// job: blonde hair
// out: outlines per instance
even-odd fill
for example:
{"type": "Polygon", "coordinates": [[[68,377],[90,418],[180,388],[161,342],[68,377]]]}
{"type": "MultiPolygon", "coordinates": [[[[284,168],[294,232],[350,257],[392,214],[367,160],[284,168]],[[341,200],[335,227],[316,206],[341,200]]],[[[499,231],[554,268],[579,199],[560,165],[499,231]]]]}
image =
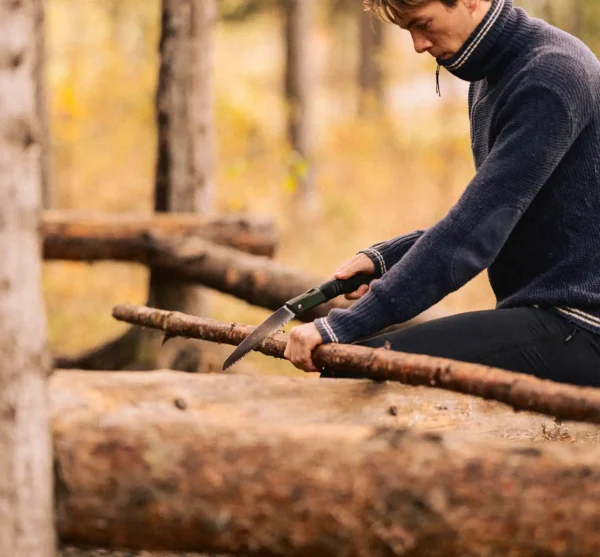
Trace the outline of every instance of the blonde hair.
{"type": "MultiPolygon", "coordinates": [[[[365,11],[370,11],[383,20],[390,23],[400,25],[400,20],[406,13],[406,11],[426,5],[433,0],[363,0],[363,6],[365,11]]],[[[439,0],[446,6],[451,7],[455,6],[458,0],[439,0]]]]}

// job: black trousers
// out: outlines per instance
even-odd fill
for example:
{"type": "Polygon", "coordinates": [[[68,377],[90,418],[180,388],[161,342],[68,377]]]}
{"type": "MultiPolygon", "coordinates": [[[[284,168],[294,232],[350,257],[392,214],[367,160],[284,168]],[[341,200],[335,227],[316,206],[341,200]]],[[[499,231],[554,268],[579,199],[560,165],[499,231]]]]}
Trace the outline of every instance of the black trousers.
{"type": "MultiPolygon", "coordinates": [[[[559,382],[600,387],[600,336],[571,323],[559,315],[546,310],[534,308],[514,308],[464,313],[435,320],[366,339],[353,344],[372,347],[383,347],[388,341],[392,350],[439,357],[487,365],[507,370],[525,373],[559,382]]],[[[323,372],[320,377],[341,377],[360,378],[357,374],[337,373],[333,370],[323,372]]]]}

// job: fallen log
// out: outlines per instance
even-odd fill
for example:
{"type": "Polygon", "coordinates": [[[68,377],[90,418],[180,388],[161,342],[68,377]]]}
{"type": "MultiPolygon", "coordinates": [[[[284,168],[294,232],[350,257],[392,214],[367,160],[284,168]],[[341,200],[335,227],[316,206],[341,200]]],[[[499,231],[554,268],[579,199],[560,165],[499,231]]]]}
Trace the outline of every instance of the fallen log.
{"type": "Polygon", "coordinates": [[[575,422],[556,422],[553,418],[529,412],[514,412],[501,403],[427,387],[359,380],[317,380],[312,376],[303,377],[255,376],[212,374],[207,375],[183,374],[172,371],[136,372],[114,372],[58,371],[50,378],[50,393],[53,412],[56,416],[83,408],[101,413],[107,408],[149,407],[159,414],[175,407],[196,415],[200,419],[206,417],[234,419],[242,423],[254,420],[283,424],[344,424],[410,428],[415,431],[439,431],[456,430],[477,433],[480,438],[577,443],[600,442],[600,425],[575,422]]]}
{"type": "MultiPolygon", "coordinates": [[[[141,263],[152,268],[155,273],[164,274],[168,279],[199,284],[239,298],[251,304],[275,310],[288,300],[323,282],[317,278],[272,261],[266,257],[242,252],[236,248],[249,246],[249,242],[244,243],[238,242],[235,247],[221,245],[194,235],[173,238],[151,232],[153,223],[162,223],[162,231],[182,231],[178,224],[179,215],[166,215],[147,220],[145,224],[137,220],[118,225],[120,217],[101,219],[98,223],[74,220],[72,224],[58,219],[53,223],[51,217],[47,215],[44,255],[46,259],[94,260],[107,259],[141,263]],[[114,237],[110,236],[114,226],[114,237]]],[[[310,320],[325,315],[333,307],[347,307],[350,303],[343,298],[316,310],[305,318],[310,320]]],[[[198,222],[197,218],[191,221],[189,216],[187,222],[198,222]]]]}
{"type": "MultiPolygon", "coordinates": [[[[100,547],[286,556],[355,556],[484,557],[493,556],[596,557],[600,552],[600,448],[596,445],[537,444],[477,439],[464,433],[413,432],[395,427],[314,423],[293,423],[203,411],[202,404],[187,406],[165,394],[160,405],[140,398],[129,403],[113,404],[106,392],[85,384],[90,376],[79,376],[73,388],[66,376],[62,385],[81,394],[79,400],[64,399],[62,404],[53,403],[54,417],[57,528],[62,543],[100,547]]],[[[105,378],[105,384],[121,380],[122,376],[105,378]]],[[[51,390],[53,398],[61,395],[55,384],[51,390]]],[[[366,397],[371,384],[361,381],[366,397]]],[[[180,385],[184,398],[188,390],[180,385]]]]}
{"type": "MultiPolygon", "coordinates": [[[[241,299],[251,304],[274,310],[279,308],[288,300],[322,283],[323,279],[269,260],[275,250],[277,239],[270,221],[256,217],[225,217],[204,221],[196,215],[178,214],[163,214],[146,217],[126,215],[101,215],[81,216],[51,211],[44,213],[44,260],[98,261],[103,260],[124,261],[143,264],[173,280],[195,283],[241,299]]],[[[73,358],[57,360],[67,367],[87,366],[86,362],[98,363],[100,368],[113,346],[121,340],[107,344],[73,358]]],[[[326,315],[334,307],[345,308],[351,304],[344,298],[339,298],[304,315],[302,319],[309,321],[326,315]]],[[[410,325],[446,315],[440,309],[433,308],[410,321],[410,325]]],[[[128,346],[119,349],[127,353],[128,346]]]]}
{"type": "MultiPolygon", "coordinates": [[[[313,360],[318,368],[344,372],[350,371],[363,373],[372,379],[396,381],[408,384],[436,387],[472,395],[505,403],[515,409],[539,412],[563,420],[581,421],[600,424],[600,389],[578,387],[535,378],[524,374],[506,371],[485,366],[387,350],[340,344],[329,344],[318,347],[313,354],[313,360]]],[[[141,306],[129,305],[121,305],[113,307],[113,317],[121,321],[164,331],[166,339],[178,336],[201,339],[213,342],[237,345],[253,331],[253,327],[200,318],[176,312],[169,312],[141,306]]],[[[288,338],[281,334],[268,337],[256,350],[268,355],[282,359],[288,338]]]]}
{"type": "Polygon", "coordinates": [[[278,239],[272,219],[254,216],[226,216],[207,220],[195,214],[170,214],[142,215],[120,214],[80,214],[69,212],[45,211],[42,222],[44,259],[49,260],[96,261],[105,260],[137,262],[147,264],[153,252],[168,248],[169,244],[190,236],[203,238],[216,244],[229,246],[256,255],[272,257],[277,247],[278,239]]]}

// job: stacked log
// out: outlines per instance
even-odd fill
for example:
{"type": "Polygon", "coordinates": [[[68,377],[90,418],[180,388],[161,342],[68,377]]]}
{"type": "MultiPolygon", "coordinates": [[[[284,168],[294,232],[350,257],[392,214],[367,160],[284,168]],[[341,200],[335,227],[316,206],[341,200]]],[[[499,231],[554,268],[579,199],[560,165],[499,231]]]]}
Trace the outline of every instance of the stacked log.
{"type": "Polygon", "coordinates": [[[94,261],[106,260],[148,263],[154,252],[167,249],[170,244],[184,238],[198,237],[215,244],[228,246],[255,255],[273,257],[278,243],[278,237],[271,219],[257,216],[228,216],[210,219],[206,219],[195,214],[176,214],[168,213],[152,215],[110,214],[82,214],[71,212],[46,211],[43,216],[42,226],[44,259],[49,260],[94,261]]]}

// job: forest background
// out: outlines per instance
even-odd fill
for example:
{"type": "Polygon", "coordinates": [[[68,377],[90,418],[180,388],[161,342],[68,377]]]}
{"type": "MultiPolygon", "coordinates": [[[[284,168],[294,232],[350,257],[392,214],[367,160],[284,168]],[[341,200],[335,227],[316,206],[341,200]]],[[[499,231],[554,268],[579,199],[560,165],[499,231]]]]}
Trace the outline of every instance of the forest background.
{"type": "MultiPolygon", "coordinates": [[[[408,34],[391,25],[384,26],[383,43],[376,60],[382,75],[381,97],[360,109],[358,86],[360,0],[327,0],[317,3],[317,15],[311,37],[314,107],[312,137],[316,212],[309,221],[298,220],[294,205],[296,185],[306,169],[290,147],[286,133],[287,106],[283,92],[284,66],[283,18],[274,1],[219,0],[220,16],[216,39],[217,213],[242,212],[272,216],[282,237],[276,258],[287,265],[326,278],[340,262],[370,244],[431,225],[446,214],[475,173],[470,150],[466,97],[467,84],[442,71],[440,98],[435,91],[435,61],[429,56],[416,56],[408,34]]],[[[47,0],[47,82],[52,143],[51,156],[55,208],[84,212],[151,213],[153,206],[156,142],[155,99],[157,81],[160,4],[159,0],[47,0]]],[[[149,272],[143,266],[109,263],[48,262],[44,264],[44,285],[51,348],[55,354],[74,354],[119,334],[125,328],[111,319],[111,306],[122,302],[146,303],[149,272]]],[[[518,0],[514,3],[583,39],[595,53],[600,54],[600,0],[518,0]]],[[[494,307],[494,298],[484,273],[462,289],[440,302],[440,308],[449,313],[494,307]]],[[[270,313],[223,294],[211,293],[211,316],[220,320],[257,324],[270,313]]],[[[290,364],[249,355],[267,373],[296,373],[290,364]]]]}

